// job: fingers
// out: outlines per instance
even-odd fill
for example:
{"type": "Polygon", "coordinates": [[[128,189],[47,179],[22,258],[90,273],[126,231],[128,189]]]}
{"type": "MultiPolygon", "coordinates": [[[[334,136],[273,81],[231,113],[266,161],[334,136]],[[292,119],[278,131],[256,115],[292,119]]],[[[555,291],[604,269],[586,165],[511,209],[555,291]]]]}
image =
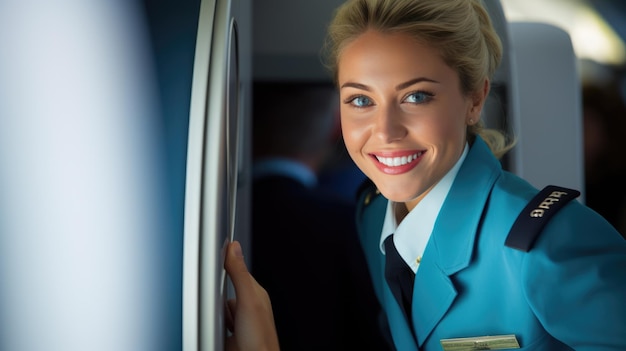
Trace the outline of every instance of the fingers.
{"type": "Polygon", "coordinates": [[[239,351],[236,338],[234,336],[230,336],[228,337],[227,337],[225,342],[225,346],[224,350],[227,351],[239,351]]]}
{"type": "Polygon", "coordinates": [[[239,242],[233,241],[227,246],[224,266],[235,288],[236,300],[232,299],[227,302],[227,311],[226,320],[227,326],[233,333],[226,341],[226,351],[239,350],[243,351],[254,350],[280,350],[269,296],[264,288],[258,284],[247,269],[239,242]]]}
{"type": "Polygon", "coordinates": [[[224,266],[233,283],[236,292],[250,286],[250,275],[244,260],[242,249],[238,241],[234,241],[229,243],[227,248],[225,262],[224,266]]]}
{"type": "Polygon", "coordinates": [[[240,278],[247,275],[249,273],[245,263],[243,259],[243,251],[241,250],[241,246],[238,241],[234,241],[230,243],[226,249],[226,259],[224,263],[224,267],[233,281],[236,278],[240,278]]]}

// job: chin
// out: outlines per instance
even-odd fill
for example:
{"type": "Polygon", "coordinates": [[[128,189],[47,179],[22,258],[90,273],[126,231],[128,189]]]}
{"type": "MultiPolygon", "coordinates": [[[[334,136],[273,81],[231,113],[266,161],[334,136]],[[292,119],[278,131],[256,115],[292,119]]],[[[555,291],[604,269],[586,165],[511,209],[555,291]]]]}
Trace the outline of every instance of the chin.
{"type": "Polygon", "coordinates": [[[405,202],[410,201],[413,197],[414,199],[413,194],[409,194],[405,191],[399,191],[395,190],[385,189],[382,187],[378,187],[378,188],[383,196],[387,199],[394,202],[405,202]]]}

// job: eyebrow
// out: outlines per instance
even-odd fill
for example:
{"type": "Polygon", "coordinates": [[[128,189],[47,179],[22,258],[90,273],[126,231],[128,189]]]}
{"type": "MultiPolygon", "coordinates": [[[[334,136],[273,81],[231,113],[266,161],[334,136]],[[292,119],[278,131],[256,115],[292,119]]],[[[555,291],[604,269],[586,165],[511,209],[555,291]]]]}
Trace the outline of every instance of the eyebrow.
{"type": "Polygon", "coordinates": [[[424,82],[439,83],[438,81],[424,77],[419,77],[410,80],[406,82],[400,84],[396,86],[396,90],[401,90],[409,87],[417,83],[424,82]]]}
{"type": "MultiPolygon", "coordinates": [[[[424,82],[439,83],[438,81],[424,77],[418,77],[405,82],[400,84],[395,87],[396,90],[401,90],[411,86],[417,83],[424,82]]],[[[367,91],[371,91],[371,88],[366,85],[358,83],[352,82],[346,82],[341,86],[341,90],[346,87],[350,87],[367,91]]]]}
{"type": "Polygon", "coordinates": [[[351,82],[345,82],[341,87],[341,89],[348,87],[350,87],[367,91],[371,91],[371,89],[367,86],[363,84],[351,82]]]}

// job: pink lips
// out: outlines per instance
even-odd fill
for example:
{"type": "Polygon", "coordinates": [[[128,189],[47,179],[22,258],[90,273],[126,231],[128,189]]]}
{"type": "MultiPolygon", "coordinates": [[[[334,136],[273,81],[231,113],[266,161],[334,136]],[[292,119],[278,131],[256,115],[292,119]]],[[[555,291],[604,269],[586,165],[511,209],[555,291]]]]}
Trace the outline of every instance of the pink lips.
{"type": "Polygon", "coordinates": [[[425,153],[424,150],[419,151],[413,150],[412,151],[390,152],[379,152],[369,155],[374,159],[374,163],[381,172],[393,175],[402,174],[410,171],[418,164],[425,153]]]}

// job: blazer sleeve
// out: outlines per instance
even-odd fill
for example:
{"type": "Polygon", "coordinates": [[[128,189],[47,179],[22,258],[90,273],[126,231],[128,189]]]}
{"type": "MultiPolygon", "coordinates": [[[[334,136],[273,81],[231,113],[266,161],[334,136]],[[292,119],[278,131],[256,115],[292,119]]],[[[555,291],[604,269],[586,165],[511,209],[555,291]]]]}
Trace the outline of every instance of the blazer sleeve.
{"type": "Polygon", "coordinates": [[[534,248],[527,253],[522,264],[522,276],[525,295],[533,311],[546,330],[557,339],[575,350],[590,351],[626,350],[626,240],[603,218],[592,210],[575,201],[563,208],[545,227],[534,248]]]}

